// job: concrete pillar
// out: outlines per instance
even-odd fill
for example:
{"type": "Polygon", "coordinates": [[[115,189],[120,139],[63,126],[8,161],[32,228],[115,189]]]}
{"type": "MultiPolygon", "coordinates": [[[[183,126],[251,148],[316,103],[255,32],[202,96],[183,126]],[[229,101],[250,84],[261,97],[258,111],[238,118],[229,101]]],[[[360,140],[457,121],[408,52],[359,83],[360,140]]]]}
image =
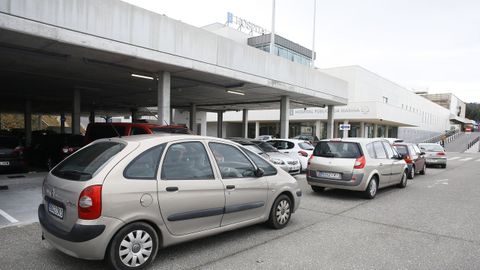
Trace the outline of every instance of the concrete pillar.
{"type": "MultiPolygon", "coordinates": [[[[341,137],[346,138],[348,138],[349,134],[348,136],[349,131],[347,130],[343,130],[343,136],[341,137]]],[[[343,124],[346,125],[350,122],[348,120],[344,120],[343,124]]]]}
{"type": "Polygon", "coordinates": [[[321,139],[322,129],[322,124],[321,120],[316,120],[315,123],[315,133],[314,135],[318,137],[320,139],[321,139]]]}
{"type": "Polygon", "coordinates": [[[66,118],[65,113],[61,113],[60,116],[60,132],[61,134],[65,134],[65,124],[66,118]]]}
{"type": "Polygon", "coordinates": [[[334,121],[334,107],[333,105],[329,105],[328,107],[327,105],[327,139],[335,138],[334,137],[334,132],[335,128],[334,121]]]}
{"type": "Polygon", "coordinates": [[[73,97],[73,101],[72,120],[72,134],[75,135],[79,135],[80,133],[80,120],[81,108],[80,110],[81,104],[81,95],[80,90],[76,89],[74,91],[73,97]]]}
{"type": "Polygon", "coordinates": [[[286,139],[289,138],[289,120],[290,102],[289,97],[285,96],[282,96],[281,100],[280,113],[280,138],[286,139]]]}
{"type": "Polygon", "coordinates": [[[378,124],[374,124],[373,129],[373,137],[376,138],[378,137],[378,124]]]}
{"type": "Polygon", "coordinates": [[[258,138],[260,135],[260,124],[257,120],[255,123],[255,138],[258,138]]]}
{"type": "Polygon", "coordinates": [[[169,72],[161,72],[157,80],[157,104],[158,110],[157,114],[159,123],[164,124],[171,124],[171,104],[170,100],[171,84],[171,77],[169,72]]]}
{"type": "Polygon", "coordinates": [[[32,111],[31,102],[30,100],[26,100],[25,104],[24,117],[24,122],[25,138],[25,142],[26,146],[31,146],[32,138],[32,111]]]}
{"type": "Polygon", "coordinates": [[[389,127],[387,124],[385,127],[385,138],[389,138],[390,136],[389,127]]]}
{"type": "Polygon", "coordinates": [[[218,111],[217,114],[217,136],[218,138],[222,138],[223,136],[223,111],[218,111]]]}
{"type": "Polygon", "coordinates": [[[197,114],[199,117],[201,125],[200,126],[199,134],[202,136],[207,136],[207,113],[205,112],[198,112],[197,114]]]}
{"type": "Polygon", "coordinates": [[[198,134],[197,130],[196,115],[197,117],[196,110],[196,104],[191,104],[190,111],[190,129],[193,133],[197,135],[198,134]]]}
{"type": "Polygon", "coordinates": [[[247,138],[248,138],[248,109],[243,109],[242,124],[242,137],[247,138]]]}
{"type": "Polygon", "coordinates": [[[360,132],[359,136],[360,138],[364,138],[368,136],[365,135],[365,122],[360,122],[360,129],[359,134],[360,132]]]}
{"type": "Polygon", "coordinates": [[[89,123],[95,123],[95,111],[96,110],[92,109],[90,111],[89,119],[89,123]]]}

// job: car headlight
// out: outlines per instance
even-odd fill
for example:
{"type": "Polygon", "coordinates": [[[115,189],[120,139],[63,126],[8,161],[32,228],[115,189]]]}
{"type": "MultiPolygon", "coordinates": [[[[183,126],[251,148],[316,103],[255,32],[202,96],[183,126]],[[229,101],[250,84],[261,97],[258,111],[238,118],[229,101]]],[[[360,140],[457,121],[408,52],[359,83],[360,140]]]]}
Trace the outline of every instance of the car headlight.
{"type": "Polygon", "coordinates": [[[272,158],[271,161],[273,163],[276,165],[284,165],[285,163],[283,160],[275,158],[272,158]]]}

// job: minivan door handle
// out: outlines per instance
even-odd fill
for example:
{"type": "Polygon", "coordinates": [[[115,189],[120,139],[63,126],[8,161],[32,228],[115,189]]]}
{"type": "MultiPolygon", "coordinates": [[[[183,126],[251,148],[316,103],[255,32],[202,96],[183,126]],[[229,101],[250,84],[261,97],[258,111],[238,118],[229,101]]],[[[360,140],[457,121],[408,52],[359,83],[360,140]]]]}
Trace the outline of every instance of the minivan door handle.
{"type": "Polygon", "coordinates": [[[228,185],[227,184],[226,189],[235,189],[235,185],[228,185]]]}
{"type": "Polygon", "coordinates": [[[173,192],[178,191],[178,187],[166,187],[166,191],[169,192],[173,192]]]}

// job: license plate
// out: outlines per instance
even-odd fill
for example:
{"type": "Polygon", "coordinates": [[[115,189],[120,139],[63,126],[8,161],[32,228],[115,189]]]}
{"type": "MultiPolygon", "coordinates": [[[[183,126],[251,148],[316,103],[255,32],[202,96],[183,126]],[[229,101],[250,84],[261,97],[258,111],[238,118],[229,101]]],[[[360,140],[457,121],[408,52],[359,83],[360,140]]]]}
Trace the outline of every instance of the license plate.
{"type": "Polygon", "coordinates": [[[61,219],[63,219],[64,215],[64,210],[63,208],[58,206],[51,203],[48,203],[48,212],[57,217],[61,219]]]}
{"type": "Polygon", "coordinates": [[[10,164],[10,162],[8,161],[2,161],[1,163],[0,161],[0,166],[9,166],[10,164]]]}
{"type": "Polygon", "coordinates": [[[341,175],[340,173],[328,172],[317,171],[317,177],[326,178],[337,179],[341,179],[341,175]]]}

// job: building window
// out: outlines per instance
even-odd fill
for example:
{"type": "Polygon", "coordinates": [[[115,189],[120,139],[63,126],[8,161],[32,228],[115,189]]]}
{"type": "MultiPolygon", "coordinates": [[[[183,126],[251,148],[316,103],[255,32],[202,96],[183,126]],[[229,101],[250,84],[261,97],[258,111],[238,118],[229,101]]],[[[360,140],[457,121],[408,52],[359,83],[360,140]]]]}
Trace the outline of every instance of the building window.
{"type": "Polygon", "coordinates": [[[384,96],[383,97],[383,102],[388,104],[388,97],[384,96]]]}

